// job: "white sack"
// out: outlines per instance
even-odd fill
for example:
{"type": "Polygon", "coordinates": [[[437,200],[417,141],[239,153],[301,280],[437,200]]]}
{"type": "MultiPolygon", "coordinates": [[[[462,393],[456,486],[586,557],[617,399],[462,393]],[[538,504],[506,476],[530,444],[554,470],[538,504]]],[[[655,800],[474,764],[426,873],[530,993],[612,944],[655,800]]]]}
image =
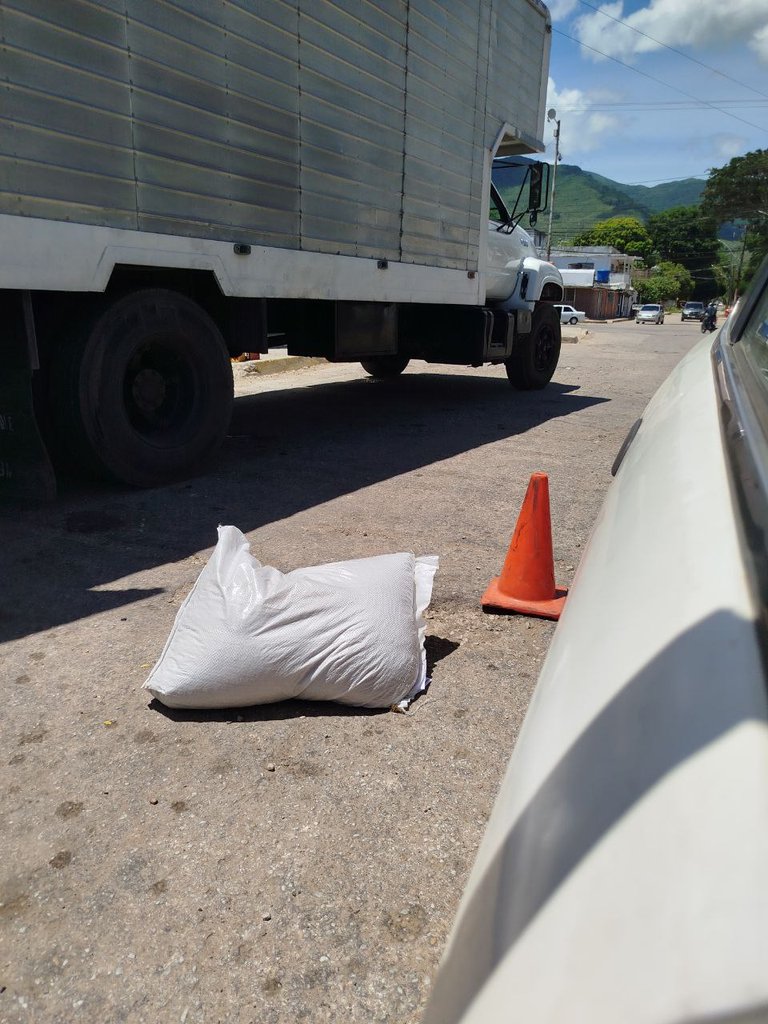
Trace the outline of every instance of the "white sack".
{"type": "Polygon", "coordinates": [[[301,569],[285,574],[254,559],[245,536],[234,526],[221,526],[216,548],[178,613],[166,645],[144,686],[169,708],[219,708],[264,704],[297,697],[313,700],[331,700],[364,707],[390,707],[424,686],[426,675],[424,612],[429,604],[438,557],[398,553],[301,569]]]}

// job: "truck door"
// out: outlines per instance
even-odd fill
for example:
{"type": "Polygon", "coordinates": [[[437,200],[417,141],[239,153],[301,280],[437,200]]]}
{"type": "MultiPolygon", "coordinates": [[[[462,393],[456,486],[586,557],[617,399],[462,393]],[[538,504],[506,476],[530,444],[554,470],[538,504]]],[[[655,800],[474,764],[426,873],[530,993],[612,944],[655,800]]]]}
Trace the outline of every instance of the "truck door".
{"type": "Polygon", "coordinates": [[[535,254],[531,247],[526,234],[514,226],[508,211],[495,187],[491,185],[488,226],[487,267],[487,284],[486,299],[493,301],[503,301],[510,296],[514,288],[521,261],[526,256],[535,254]]]}

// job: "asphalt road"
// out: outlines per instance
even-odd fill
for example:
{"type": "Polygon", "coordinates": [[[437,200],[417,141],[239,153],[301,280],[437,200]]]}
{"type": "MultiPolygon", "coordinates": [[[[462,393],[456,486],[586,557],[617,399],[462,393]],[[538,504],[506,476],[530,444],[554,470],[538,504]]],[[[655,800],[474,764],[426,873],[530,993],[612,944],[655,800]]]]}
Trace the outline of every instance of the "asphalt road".
{"type": "Polygon", "coordinates": [[[11,1022],[177,1022],[418,1021],[457,903],[554,628],[545,621],[482,615],[478,598],[501,566],[530,472],[541,469],[550,476],[557,580],[570,583],[610,480],[609,469],[624,436],[661,380],[700,336],[699,325],[668,319],[664,326],[596,325],[578,344],[564,345],[555,381],[544,392],[521,394],[510,390],[502,368],[475,370],[413,364],[397,382],[373,382],[356,366],[321,366],[272,377],[250,377],[240,370],[233,432],[215,468],[191,482],[143,492],[68,484],[56,505],[30,511],[0,512],[0,672],[5,696],[0,777],[4,856],[0,868],[0,1018],[11,1022]],[[257,557],[282,569],[397,550],[441,556],[427,633],[433,687],[407,716],[298,702],[230,713],[180,713],[149,703],[140,687],[213,544],[218,523],[234,523],[248,534],[257,557]]]}

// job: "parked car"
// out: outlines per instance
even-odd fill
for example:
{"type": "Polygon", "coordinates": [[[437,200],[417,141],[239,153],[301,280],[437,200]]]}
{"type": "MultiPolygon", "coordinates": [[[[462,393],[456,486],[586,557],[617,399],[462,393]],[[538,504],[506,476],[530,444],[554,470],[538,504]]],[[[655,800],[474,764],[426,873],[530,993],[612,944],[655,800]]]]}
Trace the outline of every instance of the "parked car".
{"type": "Polygon", "coordinates": [[[433,989],[424,1024],[617,1024],[679,1024],[765,1021],[768,1002],[768,710],[765,630],[768,584],[768,260],[715,338],[704,337],[678,365],[633,426],[614,463],[615,476],[576,574],[473,869],[433,989]]]}
{"type": "Polygon", "coordinates": [[[664,310],[662,306],[658,304],[643,304],[637,312],[635,319],[635,323],[649,323],[664,324],[664,310]]]}
{"type": "Polygon", "coordinates": [[[561,324],[569,324],[573,325],[585,320],[587,314],[583,311],[578,311],[569,305],[559,304],[554,304],[554,308],[560,312],[560,320],[561,324]]]}
{"type": "Polygon", "coordinates": [[[699,320],[703,319],[705,307],[703,302],[693,301],[688,301],[683,307],[681,313],[681,321],[692,320],[699,320]]]}

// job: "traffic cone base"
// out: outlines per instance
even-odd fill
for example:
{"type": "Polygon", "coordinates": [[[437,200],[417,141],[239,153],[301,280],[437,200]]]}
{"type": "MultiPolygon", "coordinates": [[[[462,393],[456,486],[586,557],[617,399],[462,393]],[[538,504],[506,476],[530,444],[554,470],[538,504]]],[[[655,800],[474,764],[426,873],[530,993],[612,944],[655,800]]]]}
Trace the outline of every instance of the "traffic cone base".
{"type": "Polygon", "coordinates": [[[557,620],[561,615],[567,594],[567,588],[556,587],[554,598],[547,600],[524,600],[512,597],[504,593],[499,586],[499,577],[491,581],[481,600],[483,609],[489,611],[504,611],[557,620]]]}
{"type": "Polygon", "coordinates": [[[531,478],[500,575],[492,580],[481,600],[484,610],[501,610],[553,619],[559,619],[568,591],[555,585],[554,564],[551,531],[548,479],[545,473],[533,473],[531,478]]]}

